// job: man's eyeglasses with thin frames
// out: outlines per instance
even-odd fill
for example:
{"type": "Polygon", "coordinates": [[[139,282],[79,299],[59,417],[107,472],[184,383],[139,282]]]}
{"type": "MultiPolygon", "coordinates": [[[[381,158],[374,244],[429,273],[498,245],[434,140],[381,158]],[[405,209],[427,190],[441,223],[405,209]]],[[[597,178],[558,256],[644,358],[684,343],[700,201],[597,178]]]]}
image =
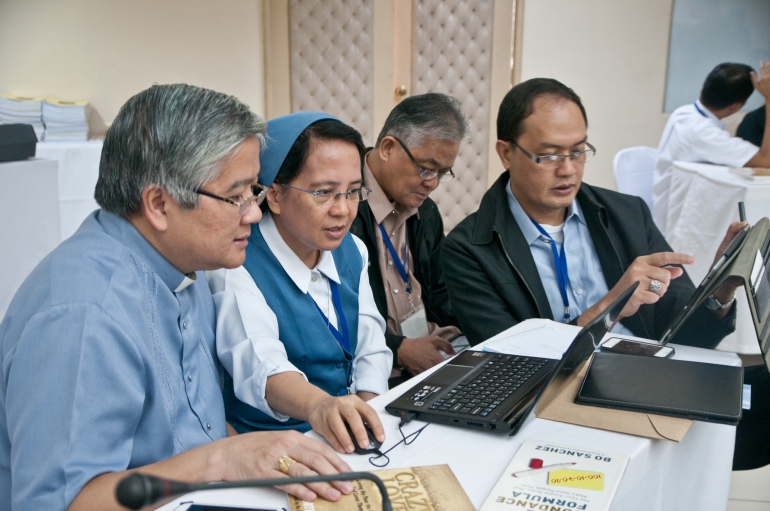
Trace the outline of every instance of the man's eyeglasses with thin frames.
{"type": "Polygon", "coordinates": [[[429,181],[438,178],[438,182],[445,182],[455,177],[451,167],[435,171],[433,170],[425,169],[419,165],[405,144],[398,138],[392,135],[391,135],[401,146],[407,155],[415,165],[420,172],[419,176],[424,180],[429,181]]]}
{"type": "Polygon", "coordinates": [[[554,169],[562,165],[568,157],[574,164],[582,165],[587,162],[595,155],[596,149],[589,143],[585,141],[586,149],[574,151],[569,154],[549,154],[537,156],[527,151],[516,142],[508,141],[511,143],[525,154],[529,159],[545,168],[554,169]]]}
{"type": "Polygon", "coordinates": [[[238,214],[242,216],[247,213],[252,205],[255,204],[258,206],[262,203],[265,197],[267,188],[259,184],[255,184],[251,186],[253,195],[240,202],[219,196],[201,189],[195,190],[195,193],[213,198],[239,207],[238,214]]]}

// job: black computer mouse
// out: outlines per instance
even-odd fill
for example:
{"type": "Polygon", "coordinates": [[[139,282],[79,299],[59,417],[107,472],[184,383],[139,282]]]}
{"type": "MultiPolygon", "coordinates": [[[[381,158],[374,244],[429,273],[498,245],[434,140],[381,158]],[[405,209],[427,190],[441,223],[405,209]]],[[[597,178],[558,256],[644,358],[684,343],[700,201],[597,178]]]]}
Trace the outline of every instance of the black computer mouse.
{"type": "Polygon", "coordinates": [[[376,453],[378,453],[382,443],[376,439],[375,435],[369,426],[365,422],[364,424],[369,440],[369,446],[365,449],[361,448],[348,423],[345,423],[346,428],[354,445],[354,453],[362,455],[376,453]]]}

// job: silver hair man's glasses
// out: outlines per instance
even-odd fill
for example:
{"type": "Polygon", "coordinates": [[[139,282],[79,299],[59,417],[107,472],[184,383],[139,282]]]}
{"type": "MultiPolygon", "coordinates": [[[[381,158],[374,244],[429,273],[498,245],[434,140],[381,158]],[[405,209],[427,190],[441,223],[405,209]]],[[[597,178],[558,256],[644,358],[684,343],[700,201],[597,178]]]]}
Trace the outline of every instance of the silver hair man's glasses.
{"type": "Polygon", "coordinates": [[[289,188],[307,193],[313,195],[316,203],[321,204],[333,203],[343,196],[348,200],[356,203],[367,200],[368,196],[372,191],[364,186],[352,188],[346,192],[336,192],[330,189],[321,189],[313,191],[293,186],[286,184],[280,183],[280,185],[289,188]]]}
{"type": "Polygon", "coordinates": [[[239,207],[238,212],[241,216],[248,212],[251,206],[255,204],[259,206],[264,200],[267,188],[259,184],[255,184],[251,186],[253,195],[239,202],[213,194],[204,190],[200,189],[195,190],[195,193],[217,199],[239,207]]]}
{"type": "Polygon", "coordinates": [[[404,143],[398,138],[391,135],[401,146],[402,148],[418,169],[420,172],[420,178],[429,181],[438,178],[439,182],[445,182],[455,177],[451,167],[435,170],[424,169],[418,164],[414,157],[404,143]]]}
{"type": "Polygon", "coordinates": [[[595,155],[596,149],[590,143],[585,142],[586,149],[574,151],[568,154],[546,154],[537,156],[527,151],[514,141],[509,141],[516,147],[524,153],[529,159],[547,169],[554,169],[559,167],[569,158],[572,163],[580,165],[584,164],[588,161],[595,155]]]}

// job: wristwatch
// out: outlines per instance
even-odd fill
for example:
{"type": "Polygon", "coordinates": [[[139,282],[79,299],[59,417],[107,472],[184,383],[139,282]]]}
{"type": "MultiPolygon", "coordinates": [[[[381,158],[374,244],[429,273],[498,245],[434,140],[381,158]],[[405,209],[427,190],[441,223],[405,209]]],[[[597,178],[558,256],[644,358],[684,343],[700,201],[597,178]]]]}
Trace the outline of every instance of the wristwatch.
{"type": "Polygon", "coordinates": [[[725,304],[720,303],[713,295],[710,296],[705,299],[705,304],[708,309],[712,311],[721,311],[727,309],[732,306],[735,301],[735,296],[729,301],[725,304]]]}

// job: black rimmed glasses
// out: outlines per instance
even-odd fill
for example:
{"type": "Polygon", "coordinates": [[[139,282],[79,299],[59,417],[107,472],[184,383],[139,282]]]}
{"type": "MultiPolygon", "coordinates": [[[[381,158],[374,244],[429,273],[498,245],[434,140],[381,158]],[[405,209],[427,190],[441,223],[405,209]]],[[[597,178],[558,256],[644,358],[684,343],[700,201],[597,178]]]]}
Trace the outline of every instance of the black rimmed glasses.
{"type": "Polygon", "coordinates": [[[547,154],[537,156],[527,151],[514,141],[509,141],[516,147],[524,153],[529,159],[547,169],[555,169],[559,167],[569,158],[572,163],[580,165],[584,164],[592,158],[596,154],[596,149],[590,143],[585,142],[586,149],[575,151],[568,154],[547,154]]]}
{"type": "Polygon", "coordinates": [[[255,204],[259,206],[264,200],[267,188],[259,184],[255,184],[250,187],[253,195],[239,202],[213,194],[204,190],[200,189],[195,190],[195,193],[213,198],[239,207],[238,214],[242,216],[247,213],[252,205],[255,204]]]}
{"type": "Polygon", "coordinates": [[[419,165],[405,144],[398,138],[392,135],[391,135],[400,145],[405,152],[421,173],[418,175],[424,180],[429,181],[438,178],[438,182],[445,182],[455,177],[451,167],[435,170],[425,169],[419,165]]]}
{"type": "Polygon", "coordinates": [[[334,202],[344,196],[348,200],[356,203],[367,200],[368,196],[372,191],[364,186],[349,189],[347,192],[336,192],[330,189],[320,189],[314,191],[300,188],[286,184],[280,183],[280,185],[289,188],[307,193],[313,195],[316,203],[321,204],[326,204],[334,202]]]}

